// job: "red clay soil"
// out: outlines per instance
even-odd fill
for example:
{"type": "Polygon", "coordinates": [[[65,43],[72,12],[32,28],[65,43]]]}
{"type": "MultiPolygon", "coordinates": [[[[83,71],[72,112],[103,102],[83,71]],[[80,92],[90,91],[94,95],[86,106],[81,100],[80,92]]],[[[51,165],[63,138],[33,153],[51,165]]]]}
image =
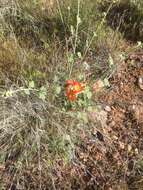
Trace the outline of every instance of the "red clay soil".
{"type": "Polygon", "coordinates": [[[100,102],[104,105],[108,105],[107,110],[107,115],[106,126],[102,126],[101,130],[97,130],[97,125],[95,124],[96,130],[92,131],[93,137],[92,139],[84,138],[82,145],[78,149],[76,155],[77,158],[73,161],[73,165],[61,174],[61,180],[58,181],[57,186],[61,188],[67,186],[67,189],[95,190],[102,189],[108,190],[143,189],[143,170],[138,163],[143,159],[143,97],[142,79],[143,75],[143,52],[140,52],[129,55],[127,59],[121,64],[117,72],[110,81],[112,87],[109,91],[100,97],[100,102]],[[72,179],[71,183],[68,179],[72,179]]]}

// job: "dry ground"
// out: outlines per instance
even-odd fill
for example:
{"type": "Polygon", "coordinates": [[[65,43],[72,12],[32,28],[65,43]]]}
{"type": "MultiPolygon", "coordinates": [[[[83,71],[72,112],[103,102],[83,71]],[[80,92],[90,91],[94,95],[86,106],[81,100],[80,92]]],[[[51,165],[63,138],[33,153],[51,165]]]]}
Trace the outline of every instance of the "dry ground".
{"type": "Polygon", "coordinates": [[[111,189],[115,190],[117,189],[121,190],[128,189],[143,189],[143,173],[141,166],[142,162],[143,146],[143,92],[142,85],[139,81],[139,78],[143,76],[143,50],[130,54],[126,60],[121,63],[116,74],[112,77],[111,82],[112,86],[110,90],[99,97],[103,110],[100,112],[94,114],[92,119],[96,121],[95,128],[92,130],[93,138],[88,139],[85,133],[81,131],[81,136],[83,140],[83,144],[77,148],[77,158],[73,162],[71,168],[64,169],[61,173],[58,174],[57,187],[61,188],[63,185],[63,189],[67,184],[67,189],[111,189]],[[97,120],[99,122],[100,128],[97,127],[97,120]],[[71,186],[69,184],[69,179],[72,179],[71,186]]]}

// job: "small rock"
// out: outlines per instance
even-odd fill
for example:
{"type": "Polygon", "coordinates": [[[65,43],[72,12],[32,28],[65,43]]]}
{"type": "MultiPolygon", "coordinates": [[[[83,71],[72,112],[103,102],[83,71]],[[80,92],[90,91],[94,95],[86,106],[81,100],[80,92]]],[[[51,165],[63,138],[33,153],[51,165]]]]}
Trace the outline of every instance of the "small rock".
{"type": "Polygon", "coordinates": [[[129,106],[129,111],[131,112],[138,123],[143,123],[143,103],[140,101],[136,102],[135,104],[135,101],[133,105],[129,106]]]}
{"type": "Polygon", "coordinates": [[[113,121],[110,123],[110,127],[114,127],[116,125],[115,121],[113,121]]]}
{"type": "Polygon", "coordinates": [[[140,105],[136,105],[133,111],[134,111],[134,115],[135,117],[138,122],[139,123],[143,123],[143,105],[142,104],[140,105]]]}
{"type": "Polygon", "coordinates": [[[112,138],[115,140],[118,140],[118,138],[115,134],[112,138]]]}
{"type": "Polygon", "coordinates": [[[128,152],[131,152],[132,148],[131,145],[128,145],[128,152]]]}
{"type": "Polygon", "coordinates": [[[105,111],[110,112],[111,112],[111,107],[109,106],[105,106],[104,110],[105,108],[105,111]]]}
{"type": "Polygon", "coordinates": [[[142,91],[143,89],[143,77],[139,77],[138,80],[138,85],[142,91]]]}
{"type": "Polygon", "coordinates": [[[137,147],[135,150],[135,154],[137,155],[139,153],[137,147]]]}
{"type": "Polygon", "coordinates": [[[98,139],[98,140],[104,142],[104,139],[103,134],[99,131],[98,130],[96,134],[98,139]]]}
{"type": "Polygon", "coordinates": [[[125,147],[124,143],[123,143],[119,141],[119,145],[121,149],[124,149],[125,147]]]}

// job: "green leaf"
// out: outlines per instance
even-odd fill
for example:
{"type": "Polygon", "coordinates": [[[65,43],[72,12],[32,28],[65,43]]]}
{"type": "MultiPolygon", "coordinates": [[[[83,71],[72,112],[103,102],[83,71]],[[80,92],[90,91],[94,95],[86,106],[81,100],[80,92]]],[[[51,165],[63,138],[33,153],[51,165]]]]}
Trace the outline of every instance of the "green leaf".
{"type": "Polygon", "coordinates": [[[106,87],[110,87],[110,84],[108,79],[106,77],[103,82],[106,87]]]}
{"type": "Polygon", "coordinates": [[[46,87],[42,86],[40,89],[41,92],[45,92],[46,94],[47,90],[46,87]]]}
{"type": "Polygon", "coordinates": [[[93,32],[93,36],[96,37],[97,37],[97,36],[96,32],[93,32]]]}
{"type": "Polygon", "coordinates": [[[88,99],[91,99],[92,95],[92,92],[90,91],[89,90],[86,94],[88,99]]]}
{"type": "Polygon", "coordinates": [[[72,54],[71,53],[68,57],[68,62],[70,63],[74,63],[74,55],[72,54]]]}
{"type": "Polygon", "coordinates": [[[34,88],[35,86],[35,85],[34,81],[30,81],[28,86],[30,87],[28,88],[34,88]]]}
{"type": "Polygon", "coordinates": [[[43,100],[47,99],[46,98],[46,95],[44,93],[40,92],[39,94],[39,98],[43,100]]]}
{"type": "Polygon", "coordinates": [[[46,87],[42,86],[40,89],[39,94],[39,98],[43,100],[45,100],[47,95],[47,91],[46,87]]]}
{"type": "Polygon", "coordinates": [[[83,80],[84,79],[84,75],[83,74],[79,74],[78,77],[79,80],[83,80]]]}
{"type": "Polygon", "coordinates": [[[90,112],[93,111],[93,107],[91,106],[90,106],[86,109],[90,112]]]}
{"type": "Polygon", "coordinates": [[[56,74],[54,77],[54,82],[58,82],[59,79],[58,78],[56,74]]]}
{"type": "Polygon", "coordinates": [[[111,55],[109,55],[109,65],[112,66],[114,65],[114,63],[113,59],[111,55]]]}
{"type": "Polygon", "coordinates": [[[29,89],[25,89],[24,92],[26,95],[30,95],[30,90],[29,89]]]}
{"type": "Polygon", "coordinates": [[[81,52],[79,52],[77,53],[78,57],[79,58],[80,58],[81,60],[82,56],[81,52]]]}
{"type": "Polygon", "coordinates": [[[8,97],[6,98],[11,97],[12,97],[13,93],[13,91],[11,90],[9,90],[5,92],[5,97],[8,97]]]}
{"type": "Polygon", "coordinates": [[[57,86],[55,90],[56,92],[56,94],[60,94],[61,91],[61,87],[59,86],[57,86]]]}

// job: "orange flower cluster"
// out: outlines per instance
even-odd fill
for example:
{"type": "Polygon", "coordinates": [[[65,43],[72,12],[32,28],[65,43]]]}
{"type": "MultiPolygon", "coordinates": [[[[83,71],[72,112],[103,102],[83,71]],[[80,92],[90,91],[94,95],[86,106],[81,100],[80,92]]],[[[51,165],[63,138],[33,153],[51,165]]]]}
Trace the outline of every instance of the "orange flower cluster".
{"type": "Polygon", "coordinates": [[[67,98],[71,101],[75,101],[77,98],[78,94],[82,93],[83,92],[85,88],[85,84],[78,82],[74,80],[67,80],[66,83],[66,94],[67,98]]]}

